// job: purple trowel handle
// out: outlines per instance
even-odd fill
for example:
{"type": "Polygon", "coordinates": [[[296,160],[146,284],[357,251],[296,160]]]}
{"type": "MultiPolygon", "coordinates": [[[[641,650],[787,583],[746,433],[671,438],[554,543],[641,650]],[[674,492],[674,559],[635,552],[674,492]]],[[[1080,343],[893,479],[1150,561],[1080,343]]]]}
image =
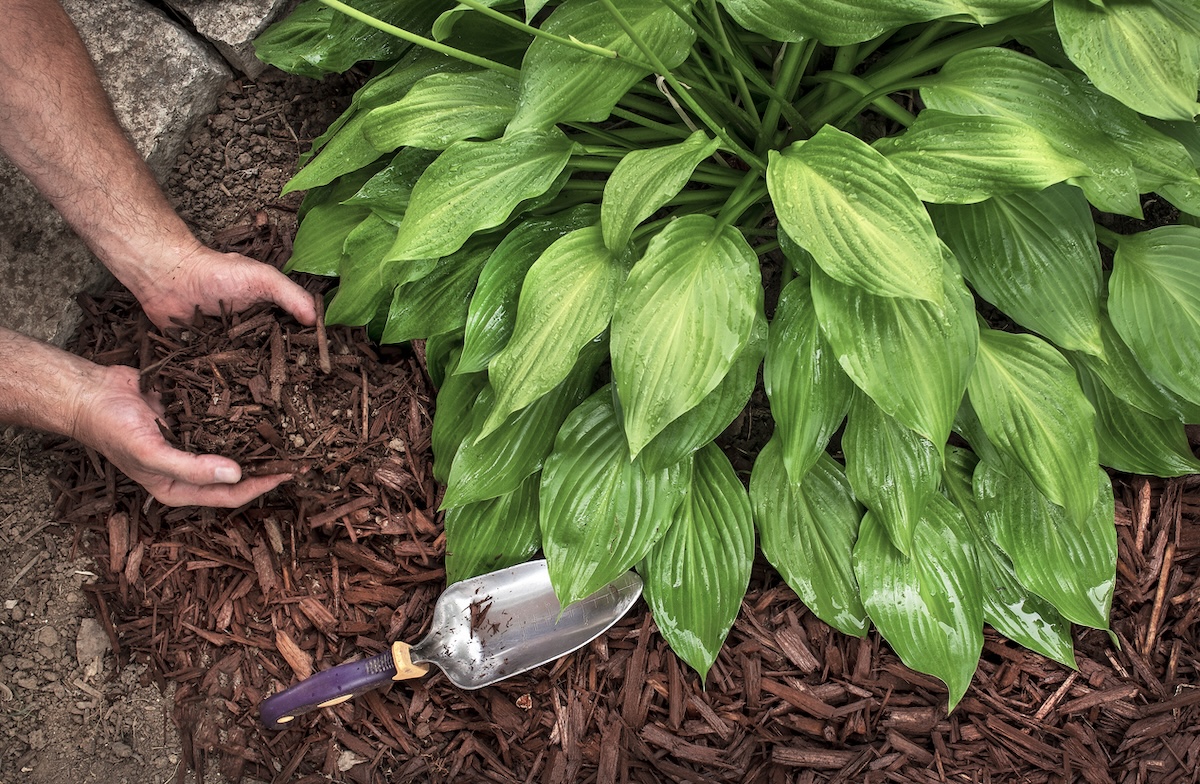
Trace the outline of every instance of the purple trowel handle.
{"type": "Polygon", "coordinates": [[[297,684],[264,700],[260,707],[260,715],[264,724],[271,729],[283,729],[300,714],[341,702],[362,693],[390,682],[397,673],[392,651],[386,651],[371,658],[344,664],[319,672],[297,684]]]}

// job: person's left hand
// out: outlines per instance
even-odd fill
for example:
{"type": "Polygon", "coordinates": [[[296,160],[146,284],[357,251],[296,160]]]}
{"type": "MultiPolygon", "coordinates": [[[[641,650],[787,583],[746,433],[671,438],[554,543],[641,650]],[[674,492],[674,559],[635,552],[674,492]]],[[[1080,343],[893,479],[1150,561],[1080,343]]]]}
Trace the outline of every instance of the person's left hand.
{"type": "Polygon", "coordinates": [[[274,302],[304,325],[313,325],[317,317],[314,297],[281,272],[269,265],[235,253],[220,253],[197,243],[194,247],[171,259],[159,259],[155,270],[149,275],[127,284],[152,322],[161,328],[170,326],[173,319],[189,323],[197,307],[207,315],[219,315],[223,306],[226,311],[237,312],[257,303],[274,302]]]}

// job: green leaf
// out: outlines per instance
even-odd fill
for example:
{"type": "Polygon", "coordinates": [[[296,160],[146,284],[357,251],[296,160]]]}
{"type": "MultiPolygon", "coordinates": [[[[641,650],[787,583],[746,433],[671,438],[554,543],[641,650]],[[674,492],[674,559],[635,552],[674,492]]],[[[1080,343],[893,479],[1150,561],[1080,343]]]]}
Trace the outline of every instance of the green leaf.
{"type": "Polygon", "coordinates": [[[574,366],[580,351],[607,329],[619,291],[628,271],[605,246],[599,225],[575,230],[553,243],[529,269],[522,286],[514,330],[510,341],[491,361],[488,367],[489,378],[496,391],[496,404],[483,429],[484,435],[499,425],[509,414],[528,405],[558,384],[574,366]]]}
{"type": "Polygon", "coordinates": [[[668,146],[634,150],[621,159],[606,182],[601,208],[601,220],[605,243],[610,250],[618,254],[623,251],[635,227],[662,207],[686,185],[695,167],[715,152],[719,141],[709,138],[704,131],[696,131],[683,142],[668,146]]]}
{"type": "Polygon", "coordinates": [[[542,473],[540,525],[551,579],[561,605],[586,597],[640,562],[666,531],[690,481],[691,462],[652,472],[630,459],[621,425],[613,406],[612,390],[606,386],[578,407],[562,426],[542,473]]]}
{"type": "Polygon", "coordinates": [[[1141,210],[1137,180],[1130,157],[1105,134],[1094,118],[1087,100],[1073,82],[1048,65],[1034,58],[1006,49],[986,47],[971,50],[953,57],[919,94],[928,108],[964,115],[1000,116],[1018,120],[1036,129],[1064,154],[1080,160],[1093,172],[1092,176],[1073,178],[1071,182],[1082,187],[1090,202],[1101,210],[1141,218],[1141,210]]]}
{"type": "Polygon", "coordinates": [[[861,0],[852,4],[841,0],[721,0],[722,4],[738,23],[747,28],[776,40],[797,42],[812,37],[829,46],[841,46],[863,42],[906,25],[949,17],[970,19],[979,24],[988,24],[1032,11],[1044,4],[1045,0],[992,0],[982,3],[968,3],[961,0],[861,0]]]}
{"type": "MultiPolygon", "coordinates": [[[[394,226],[399,226],[402,221],[410,199],[412,190],[422,173],[436,157],[436,153],[415,148],[406,148],[398,153],[388,165],[365,182],[359,190],[342,203],[348,206],[365,207],[394,226]]],[[[396,233],[393,228],[392,235],[393,243],[396,233]]]]}
{"type": "Polygon", "coordinates": [[[1026,328],[1042,334],[1062,348],[1103,356],[1099,317],[1101,281],[1101,264],[1091,213],[1081,192],[1072,186],[1059,185],[1040,192],[1015,193],[968,206],[933,206],[929,209],[939,233],[961,264],[963,273],[977,293],[1026,328]]]}
{"type": "Polygon", "coordinates": [[[750,495],[763,554],[814,615],[844,633],[861,637],[866,633],[868,624],[866,611],[862,605],[851,561],[851,553],[858,535],[862,509],[855,500],[841,467],[826,454],[822,454],[799,482],[790,481],[784,468],[781,441],[776,435],[763,447],[754,464],[750,485],[750,495]]]}
{"type": "MultiPolygon", "coordinates": [[[[475,9],[460,3],[454,7],[441,13],[433,25],[431,33],[433,38],[438,41],[445,41],[452,33],[460,16],[468,16],[475,13],[475,9]]],[[[480,4],[490,8],[500,6],[511,5],[510,0],[480,0],[480,4]]]]}
{"type": "Polygon", "coordinates": [[[763,373],[764,384],[780,441],[787,475],[794,482],[798,482],[822,453],[846,416],[854,389],[853,383],[841,368],[818,323],[809,280],[797,278],[788,283],[781,293],[772,324],[763,373]]]}
{"type": "Polygon", "coordinates": [[[511,134],[496,140],[483,142],[461,141],[450,146],[426,169],[413,190],[408,208],[389,259],[400,260],[443,256],[455,251],[476,231],[495,227],[503,223],[523,200],[535,197],[549,189],[566,165],[574,145],[560,130],[511,134]]]}
{"type": "Polygon", "coordinates": [[[906,557],[893,547],[882,523],[870,511],[863,519],[854,552],[854,570],[860,585],[864,607],[881,634],[908,667],[936,676],[948,686],[951,711],[968,689],[982,651],[983,601],[977,558],[967,522],[959,509],[937,493],[930,500],[915,535],[912,557],[906,557]]]}
{"type": "Polygon", "coordinates": [[[1187,400],[1200,405],[1200,268],[1196,263],[1200,249],[1200,229],[1189,226],[1166,226],[1121,238],[1114,259],[1110,288],[1109,309],[1113,324],[1151,378],[1187,400]]]}
{"type": "Polygon", "coordinates": [[[433,472],[435,480],[443,484],[447,483],[455,457],[471,429],[473,408],[487,384],[486,373],[459,373],[455,366],[461,362],[460,352],[452,355],[446,375],[439,385],[436,401],[436,414],[433,421],[431,440],[434,457],[433,472]]]}
{"type": "Polygon", "coordinates": [[[652,239],[643,258],[635,264],[619,296],[612,324],[612,359],[614,380],[622,407],[625,430],[633,457],[671,422],[700,403],[720,383],[752,336],[756,317],[762,309],[763,293],[757,256],[736,227],[720,226],[712,217],[691,214],[671,222],[652,239]]]}
{"type": "Polygon", "coordinates": [[[1071,178],[1089,175],[1091,171],[1081,161],[1062,152],[1041,133],[1023,122],[1007,117],[967,116],[929,109],[919,114],[915,123],[902,135],[878,140],[874,145],[900,172],[922,201],[943,204],[966,204],[982,201],[992,196],[1024,191],[1036,191],[1071,178]]]}
{"type": "MultiPolygon", "coordinates": [[[[598,122],[605,120],[616,103],[636,83],[650,72],[624,59],[607,58],[540,37],[530,45],[523,63],[517,112],[509,127],[509,132],[548,129],[556,123],[573,121],[598,122]]],[[[616,51],[628,59],[642,60],[641,51],[602,4],[591,0],[568,0],[556,8],[540,29],[546,32],[616,51]]],[[[614,0],[613,4],[645,44],[652,49],[667,68],[678,66],[687,56],[695,37],[692,28],[659,0],[614,0]]]]}
{"type": "Polygon", "coordinates": [[[1056,25],[1067,54],[1100,90],[1111,95],[1138,112],[1163,119],[1192,119],[1200,110],[1196,100],[1200,73],[1200,36],[1180,25],[1149,3],[1113,2],[1100,7],[1084,0],[1055,0],[1054,7],[1056,25]]]}
{"type": "Polygon", "coordinates": [[[459,447],[450,471],[442,506],[447,509],[496,497],[513,491],[529,476],[539,470],[553,446],[557,432],[567,417],[592,389],[592,378],[603,354],[600,350],[590,350],[581,357],[570,375],[551,391],[529,406],[507,418],[501,427],[488,434],[480,435],[494,402],[494,392],[489,385],[480,394],[471,413],[471,425],[459,447]]]}
{"type": "Polygon", "coordinates": [[[1175,419],[1163,419],[1144,412],[1126,403],[1109,390],[1098,377],[1085,368],[1077,367],[1081,387],[1096,411],[1096,428],[1100,463],[1116,470],[1131,473],[1164,477],[1200,473],[1200,463],[1192,452],[1182,421],[1175,419]]]}
{"type": "Polygon", "coordinates": [[[819,324],[843,370],[882,410],[939,447],[945,443],[971,373],[978,337],[973,298],[948,263],[943,308],[922,300],[875,296],[837,281],[814,267],[812,283],[813,300],[819,324]]]}
{"type": "Polygon", "coordinates": [[[979,563],[985,622],[1010,639],[1069,667],[1077,669],[1070,625],[1051,604],[1022,585],[1017,576],[1011,560],[987,530],[974,495],[973,476],[978,460],[967,450],[951,447],[947,451],[944,476],[947,497],[964,513],[979,563]]]}
{"type": "Polygon", "coordinates": [[[1098,629],[1107,629],[1115,581],[1117,546],[1111,483],[1103,471],[1094,467],[1088,486],[1094,494],[1093,505],[1082,526],[1069,521],[1060,507],[1050,502],[1022,472],[1009,475],[984,460],[977,468],[974,477],[975,492],[983,518],[991,534],[1010,557],[1021,583],[1053,604],[1063,616],[1072,622],[1098,629]]]}
{"type": "Polygon", "coordinates": [[[545,250],[557,240],[573,231],[595,224],[599,216],[595,205],[587,204],[546,218],[525,218],[505,236],[481,271],[477,288],[470,303],[465,331],[465,343],[459,372],[473,372],[485,369],[488,363],[508,342],[513,332],[521,286],[529,269],[545,250]]]}
{"type": "Polygon", "coordinates": [[[905,182],[897,169],[882,155],[861,140],[827,125],[809,140],[782,153],[770,152],[767,176],[768,188],[783,230],[812,254],[827,275],[877,296],[919,298],[940,304],[942,295],[942,257],[933,225],[915,192],[905,182]]]}
{"type": "Polygon", "coordinates": [[[938,447],[883,412],[866,395],[854,395],[841,445],[845,456],[847,476],[858,500],[874,513],[886,530],[893,545],[905,555],[912,555],[915,530],[927,503],[940,484],[942,459],[938,447]]]}
{"type": "Polygon", "coordinates": [[[1102,307],[1101,318],[1101,334],[1104,350],[1103,359],[1086,354],[1068,353],[1068,357],[1078,369],[1082,366],[1097,377],[1110,392],[1128,404],[1156,418],[1179,419],[1191,423],[1200,422],[1200,407],[1183,399],[1146,375],[1140,363],[1115,329],[1106,311],[1102,307]]]}
{"type": "Polygon", "coordinates": [[[748,586],[755,551],[754,528],[749,498],[727,457],[712,443],[696,453],[690,488],[665,535],[650,549],[639,571],[644,581],[644,594],[658,628],[673,650],[705,679],[735,619],[748,586]]]}
{"type": "Polygon", "coordinates": [[[445,560],[448,584],[525,562],[540,549],[541,537],[538,519],[538,497],[541,475],[534,473],[515,490],[499,497],[448,509],[445,514],[446,553],[445,560]]]}
{"type": "Polygon", "coordinates": [[[640,454],[638,458],[649,471],[671,466],[685,459],[716,438],[742,413],[752,396],[767,345],[768,327],[765,315],[760,312],[756,319],[750,342],[737,356],[728,373],[716,388],[697,405],[667,425],[640,454]]]}
{"type": "Polygon", "coordinates": [[[293,244],[292,253],[285,267],[286,272],[300,272],[330,277],[338,275],[343,255],[343,248],[347,238],[370,214],[369,210],[359,207],[350,207],[335,203],[327,203],[314,206],[307,212],[300,224],[293,244]]]}
{"type": "Polygon", "coordinates": [[[393,104],[374,109],[367,114],[363,131],[368,142],[378,150],[385,151],[407,146],[441,151],[455,142],[467,139],[491,139],[501,134],[516,109],[517,82],[513,77],[493,71],[467,73],[440,73],[429,76],[416,83],[403,99],[393,104]]]}
{"type": "Polygon", "coordinates": [[[1011,334],[985,328],[981,331],[977,361],[968,385],[969,399],[990,442],[1007,458],[1019,466],[1046,497],[1067,510],[1067,518],[1082,526],[1095,504],[1095,490],[1092,478],[1098,459],[1093,410],[1079,386],[1075,372],[1058,351],[1035,335],[1011,334]]]}
{"type": "Polygon", "coordinates": [[[370,214],[347,237],[344,244],[344,254],[339,269],[339,285],[325,312],[325,323],[358,326],[367,325],[389,303],[395,287],[406,281],[404,266],[395,264],[385,265],[381,263],[384,254],[393,242],[396,228],[375,214],[370,214]]]}
{"type": "MultiPolygon", "coordinates": [[[[382,339],[383,343],[400,343],[441,333],[460,330],[465,323],[469,298],[476,285],[479,273],[495,246],[491,240],[486,238],[472,240],[455,252],[438,260],[432,270],[423,277],[397,287],[393,297],[382,339]]],[[[384,263],[411,267],[411,262],[395,262],[385,258],[384,263]]]]}

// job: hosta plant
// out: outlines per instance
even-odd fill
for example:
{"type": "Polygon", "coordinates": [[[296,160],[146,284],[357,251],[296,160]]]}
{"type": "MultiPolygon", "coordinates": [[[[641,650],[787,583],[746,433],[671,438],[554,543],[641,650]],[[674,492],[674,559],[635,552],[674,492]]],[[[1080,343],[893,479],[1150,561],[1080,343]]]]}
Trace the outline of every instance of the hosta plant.
{"type": "Polygon", "coordinates": [[[875,627],[907,664],[943,680],[952,706],[965,694],[981,651],[984,624],[1064,664],[1074,665],[1071,624],[1107,629],[1117,544],[1110,470],[1167,476],[1200,470],[1183,426],[1200,420],[1200,230],[1185,222],[1200,212],[1200,132],[1194,122],[1200,61],[1200,11],[1192,0],[862,0],[356,0],[310,0],[259,39],[259,56],[285,69],[319,76],[368,61],[371,75],[287,187],[307,192],[290,269],[340,278],[327,306],[330,322],[367,326],[384,344],[422,339],[438,393],[432,445],[444,495],[448,574],[453,581],[545,552],[560,600],[576,601],[631,567],[640,571],[656,625],[677,653],[705,677],[738,613],[758,546],[813,614],[851,636],[875,627]],[[775,427],[746,478],[713,442],[743,411],[761,377],[775,427]],[[1182,210],[1184,225],[1138,225],[1149,202],[1182,210]]]}

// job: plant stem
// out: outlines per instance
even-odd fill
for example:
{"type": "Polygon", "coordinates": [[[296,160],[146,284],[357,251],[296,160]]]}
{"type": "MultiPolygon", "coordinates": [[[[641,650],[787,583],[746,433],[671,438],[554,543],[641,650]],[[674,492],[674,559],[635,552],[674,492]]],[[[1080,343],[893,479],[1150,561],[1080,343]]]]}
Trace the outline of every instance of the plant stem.
{"type": "Polygon", "coordinates": [[[392,35],[408,42],[489,70],[495,71],[516,78],[520,78],[520,70],[509,66],[454,48],[387,23],[360,11],[338,0],[318,0],[323,4],[373,28],[392,35]]]}
{"type": "Polygon", "coordinates": [[[460,4],[523,32],[569,47],[578,49],[587,53],[610,59],[615,59],[619,57],[649,70],[648,66],[629,60],[613,50],[596,45],[586,43],[573,37],[565,38],[529,25],[483,4],[477,0],[459,0],[460,4]]]}
{"type": "MultiPolygon", "coordinates": [[[[856,45],[839,46],[835,51],[834,60],[831,68],[831,72],[849,75],[857,63],[857,54],[860,48],[856,45]]],[[[826,93],[826,100],[832,100],[844,92],[839,87],[850,86],[845,83],[832,78],[826,93]]]]}
{"type": "MultiPolygon", "coordinates": [[[[791,108],[791,103],[804,71],[810,61],[816,45],[816,41],[809,41],[801,44],[787,44],[784,53],[778,77],[775,83],[775,94],[771,96],[765,110],[760,133],[756,143],[756,150],[760,155],[765,153],[767,149],[775,145],[780,117],[785,108],[791,108]]],[[[796,115],[801,122],[799,129],[810,136],[812,130],[802,116],[796,115]]]]}
{"type": "MultiPolygon", "coordinates": [[[[814,75],[811,79],[818,82],[828,82],[849,88],[859,94],[871,99],[870,103],[876,107],[881,113],[906,127],[910,126],[916,119],[912,113],[902,107],[868,82],[861,78],[849,74],[832,71],[828,71],[814,75]]],[[[891,91],[890,87],[887,92],[891,91]]]]}
{"type": "Polygon", "coordinates": [[[1113,251],[1117,250],[1123,235],[1109,229],[1099,224],[1095,224],[1095,231],[1097,240],[1100,244],[1113,251]]]}
{"type": "Polygon", "coordinates": [[[646,118],[638,114],[616,107],[611,111],[614,116],[673,137],[682,139],[687,137],[691,134],[687,129],[663,124],[646,118]]]}
{"type": "Polygon", "coordinates": [[[706,126],[724,142],[727,148],[743,159],[749,166],[765,172],[765,163],[731,136],[708,115],[688,93],[687,88],[683,87],[636,31],[613,4],[612,0],[600,0],[616,22],[654,66],[654,70],[666,79],[679,96],[706,126]]]}
{"type": "Polygon", "coordinates": [[[765,186],[761,185],[762,179],[761,174],[753,170],[745,174],[741,181],[727,199],[718,216],[718,232],[737,221],[748,208],[762,199],[766,194],[765,186]]]}
{"type": "Polygon", "coordinates": [[[705,0],[717,34],[717,37],[723,47],[722,51],[728,54],[726,61],[731,68],[733,76],[736,82],[738,93],[744,106],[751,116],[756,127],[760,125],[761,121],[744,76],[734,63],[728,36],[716,0],[705,0]]]}

